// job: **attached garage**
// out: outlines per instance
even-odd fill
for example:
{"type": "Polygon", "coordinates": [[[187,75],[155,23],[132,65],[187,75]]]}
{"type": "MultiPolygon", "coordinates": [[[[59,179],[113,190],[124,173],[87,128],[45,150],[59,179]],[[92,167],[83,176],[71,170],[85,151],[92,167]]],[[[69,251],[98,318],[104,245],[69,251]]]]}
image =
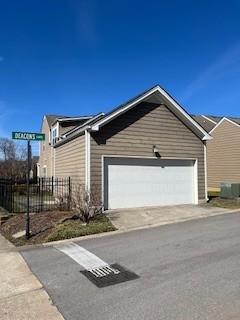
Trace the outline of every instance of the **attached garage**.
{"type": "Polygon", "coordinates": [[[106,157],[104,160],[104,205],[106,209],[127,208],[153,206],[187,204],[193,204],[198,202],[197,179],[197,160],[171,159],[154,159],[106,157]]]}
{"type": "Polygon", "coordinates": [[[92,118],[82,125],[69,132],[56,144],[55,171],[59,174],[67,174],[76,175],[81,183],[85,180],[86,190],[94,192],[94,197],[98,197],[103,204],[105,209],[111,209],[184,204],[196,204],[207,201],[206,141],[211,138],[205,130],[160,86],[156,86],[123,104],[106,114],[99,114],[92,118]]]}

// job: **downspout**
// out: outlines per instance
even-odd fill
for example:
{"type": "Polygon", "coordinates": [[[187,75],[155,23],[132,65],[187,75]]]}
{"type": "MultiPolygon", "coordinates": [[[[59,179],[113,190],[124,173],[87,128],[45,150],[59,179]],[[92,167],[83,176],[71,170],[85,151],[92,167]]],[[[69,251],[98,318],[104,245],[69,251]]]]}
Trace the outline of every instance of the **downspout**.
{"type": "Polygon", "coordinates": [[[85,187],[87,191],[90,191],[90,163],[91,159],[90,154],[90,133],[88,129],[86,129],[85,132],[85,187]]]}
{"type": "Polygon", "coordinates": [[[207,141],[203,141],[204,145],[204,165],[205,181],[205,200],[208,201],[208,190],[207,175],[207,141]]]}

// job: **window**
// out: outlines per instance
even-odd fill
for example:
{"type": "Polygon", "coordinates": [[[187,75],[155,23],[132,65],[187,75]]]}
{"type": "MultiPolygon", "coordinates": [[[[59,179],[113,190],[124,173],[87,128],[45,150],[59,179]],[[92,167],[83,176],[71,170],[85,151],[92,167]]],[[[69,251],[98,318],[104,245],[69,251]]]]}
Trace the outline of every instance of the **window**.
{"type": "Polygon", "coordinates": [[[43,167],[43,177],[47,177],[47,168],[45,164],[43,167]]]}
{"type": "Polygon", "coordinates": [[[51,141],[53,145],[58,141],[58,127],[54,127],[51,132],[51,141]]]}

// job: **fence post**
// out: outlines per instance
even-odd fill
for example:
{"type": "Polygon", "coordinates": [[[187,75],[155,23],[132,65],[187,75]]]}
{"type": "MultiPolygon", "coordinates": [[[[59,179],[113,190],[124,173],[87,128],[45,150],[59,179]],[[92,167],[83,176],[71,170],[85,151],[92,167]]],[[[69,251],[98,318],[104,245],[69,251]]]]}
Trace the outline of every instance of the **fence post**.
{"type": "Polygon", "coordinates": [[[14,183],[12,178],[10,181],[10,200],[8,197],[8,201],[10,201],[10,205],[9,208],[10,206],[10,211],[11,213],[15,212],[15,207],[14,203],[15,204],[14,194],[13,190],[14,192],[14,187],[13,185],[14,183]]]}
{"type": "Polygon", "coordinates": [[[51,184],[51,191],[53,197],[54,191],[54,178],[52,175],[51,184]]]}
{"type": "Polygon", "coordinates": [[[72,209],[71,208],[71,179],[69,175],[68,180],[68,210],[72,209]]]}
{"type": "Polygon", "coordinates": [[[43,210],[43,184],[44,180],[43,179],[45,178],[42,177],[40,181],[40,207],[41,213],[43,210]]]}

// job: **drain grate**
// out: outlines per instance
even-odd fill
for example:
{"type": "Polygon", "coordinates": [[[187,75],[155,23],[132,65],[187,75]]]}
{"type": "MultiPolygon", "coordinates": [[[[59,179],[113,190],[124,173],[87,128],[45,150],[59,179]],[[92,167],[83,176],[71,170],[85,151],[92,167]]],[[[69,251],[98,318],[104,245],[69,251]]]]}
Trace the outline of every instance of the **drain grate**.
{"type": "Polygon", "coordinates": [[[89,271],[88,270],[80,271],[81,273],[85,276],[94,284],[99,288],[101,288],[132,280],[138,279],[139,277],[138,275],[132,272],[117,264],[112,264],[114,265],[93,269],[89,271]]]}

